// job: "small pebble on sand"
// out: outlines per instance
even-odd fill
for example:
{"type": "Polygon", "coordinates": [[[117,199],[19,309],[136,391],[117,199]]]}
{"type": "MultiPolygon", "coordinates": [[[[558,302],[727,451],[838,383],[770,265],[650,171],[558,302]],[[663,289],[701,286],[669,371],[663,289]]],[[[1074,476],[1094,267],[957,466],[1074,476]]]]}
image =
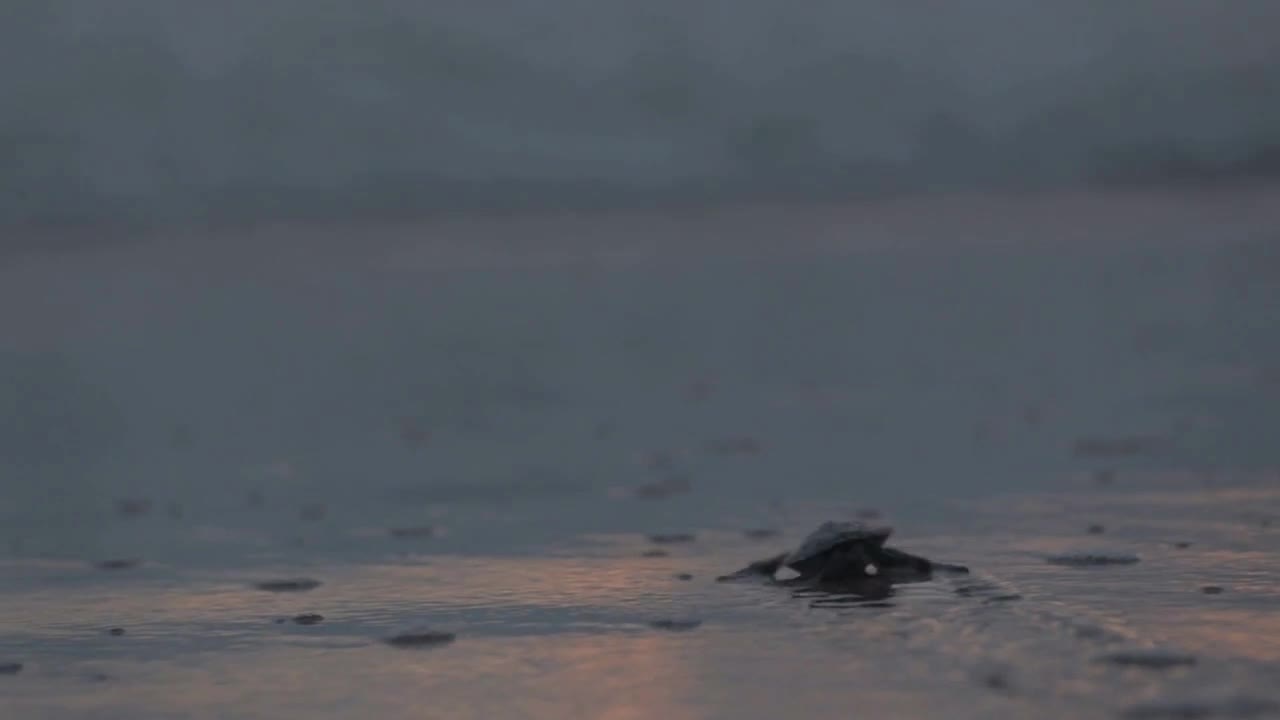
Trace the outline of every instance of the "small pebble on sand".
{"type": "Polygon", "coordinates": [[[688,619],[659,619],[650,622],[649,625],[656,629],[677,632],[692,630],[698,627],[702,624],[702,620],[688,619]]]}
{"type": "Polygon", "coordinates": [[[150,513],[152,509],[152,502],[147,499],[125,498],[116,500],[115,506],[117,513],[123,516],[144,516],[150,513]]]}
{"type": "Polygon", "coordinates": [[[696,536],[689,533],[670,533],[668,534],[655,534],[649,535],[649,540],[656,544],[674,544],[695,542],[696,536]]]}
{"type": "Polygon", "coordinates": [[[1159,670],[1182,666],[1189,666],[1197,663],[1196,656],[1159,650],[1132,650],[1130,651],[1119,651],[1098,657],[1099,661],[1119,666],[1134,667],[1146,669],[1159,670]]]}
{"type": "Polygon", "coordinates": [[[693,485],[688,479],[681,477],[670,477],[658,481],[642,484],[636,487],[633,492],[636,497],[642,499],[663,499],[675,495],[689,492],[693,485]]]}
{"type": "Polygon", "coordinates": [[[1054,565],[1073,567],[1097,567],[1119,565],[1131,565],[1141,561],[1137,556],[1125,554],[1075,553],[1051,556],[1046,558],[1047,562],[1054,565]]]}
{"type": "Polygon", "coordinates": [[[308,578],[297,578],[295,579],[285,579],[264,581],[253,584],[255,588],[261,590],[271,592],[300,592],[312,590],[318,587],[322,584],[320,581],[308,578]]]}
{"type": "Polygon", "coordinates": [[[452,643],[457,638],[454,633],[429,630],[416,630],[401,633],[386,639],[385,642],[393,647],[402,648],[423,648],[436,647],[452,643]]]}
{"type": "Polygon", "coordinates": [[[424,525],[422,526],[398,527],[389,529],[388,533],[391,537],[400,539],[419,538],[430,538],[435,536],[436,532],[434,526],[424,525]]]}
{"type": "Polygon", "coordinates": [[[97,568],[107,570],[116,570],[131,569],[140,565],[141,561],[136,559],[126,558],[124,559],[112,559],[100,561],[94,564],[97,568]]]}

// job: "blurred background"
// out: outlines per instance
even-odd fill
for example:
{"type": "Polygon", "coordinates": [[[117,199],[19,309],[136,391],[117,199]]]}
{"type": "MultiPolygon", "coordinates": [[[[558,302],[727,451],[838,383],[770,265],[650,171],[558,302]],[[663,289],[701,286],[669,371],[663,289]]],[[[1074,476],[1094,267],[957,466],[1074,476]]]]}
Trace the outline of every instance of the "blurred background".
{"type": "MultiPolygon", "coordinates": [[[[1031,484],[1033,445],[1000,443],[979,463],[973,443],[1008,414],[1057,412],[1085,425],[1141,425],[1153,360],[1270,377],[1270,365],[1253,357],[1275,323],[1273,173],[1280,169],[1280,8],[1265,0],[1211,6],[1189,1],[912,3],[721,1],[326,2],[11,0],[0,30],[0,238],[0,440],[12,515],[51,513],[68,529],[132,491],[237,495],[264,484],[325,495],[360,492],[350,478],[371,474],[390,485],[489,486],[488,496],[547,486],[569,494],[624,484],[645,460],[721,434],[774,434],[771,460],[735,472],[733,497],[754,482],[750,502],[796,489],[780,479],[803,473],[818,498],[894,491],[934,495],[1031,484]],[[50,492],[50,503],[32,503],[22,487],[50,492]]],[[[1222,443],[1255,436],[1217,428],[1222,443]]],[[[703,513],[730,498],[710,492],[703,513]]],[[[602,507],[582,517],[619,521],[602,507]]],[[[662,473],[688,473],[667,457],[662,473]]],[[[1189,428],[1186,418],[1150,422],[1189,428]]]]}
{"type": "Polygon", "coordinates": [[[1280,48],[1274,40],[1280,9],[1266,0],[1211,4],[1189,0],[1139,0],[1121,5],[1093,0],[876,3],[815,1],[800,7],[770,0],[504,1],[485,4],[378,0],[363,3],[229,0],[218,4],[153,0],[10,0],[1,32],[0,219],[9,223],[421,215],[429,211],[666,202],[694,203],[751,193],[805,197],[973,186],[1032,186],[1103,181],[1193,180],[1270,174],[1280,167],[1280,48]]]}
{"type": "MultiPolygon", "coordinates": [[[[92,546],[104,530],[84,520],[129,493],[236,497],[272,485],[299,496],[358,495],[380,481],[393,489],[437,484],[447,494],[589,493],[642,480],[649,464],[686,482],[695,448],[720,436],[772,437],[768,460],[703,479],[700,513],[796,491],[800,474],[816,499],[875,496],[913,507],[916,498],[1039,485],[1030,469],[1056,468],[1057,445],[991,440],[1009,416],[1062,418],[1061,433],[1201,431],[1181,449],[1204,463],[1270,458],[1255,414],[1209,421],[1199,406],[1168,418],[1169,395],[1186,395],[1187,372],[1272,383],[1277,219],[1271,175],[1280,170],[1280,7],[1266,0],[1209,5],[1189,0],[919,3],[720,1],[411,2],[10,0],[0,32],[0,321],[0,437],[9,514],[92,546]]],[[[614,523],[629,512],[605,505],[582,512],[584,527],[614,523]]]]}

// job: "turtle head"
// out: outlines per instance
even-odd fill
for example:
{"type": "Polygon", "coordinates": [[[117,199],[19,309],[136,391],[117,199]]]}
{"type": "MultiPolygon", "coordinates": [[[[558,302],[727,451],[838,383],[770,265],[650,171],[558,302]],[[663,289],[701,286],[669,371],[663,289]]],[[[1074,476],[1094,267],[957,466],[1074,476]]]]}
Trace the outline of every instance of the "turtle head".
{"type": "Polygon", "coordinates": [[[881,576],[885,569],[882,565],[880,548],[868,541],[861,541],[846,544],[836,548],[825,555],[823,564],[814,574],[818,582],[846,582],[872,579],[881,576]]]}

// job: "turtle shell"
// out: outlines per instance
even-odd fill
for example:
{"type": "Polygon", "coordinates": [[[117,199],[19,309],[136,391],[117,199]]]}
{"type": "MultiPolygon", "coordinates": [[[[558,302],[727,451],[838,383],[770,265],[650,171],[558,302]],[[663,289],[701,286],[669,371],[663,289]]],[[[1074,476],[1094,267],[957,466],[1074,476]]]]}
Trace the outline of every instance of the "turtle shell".
{"type": "Polygon", "coordinates": [[[866,543],[877,549],[883,545],[892,532],[891,527],[880,525],[871,525],[860,522],[849,522],[829,521],[824,523],[814,531],[793,551],[783,561],[783,565],[802,573],[807,573],[815,570],[813,561],[835,549],[854,543],[866,543]]]}

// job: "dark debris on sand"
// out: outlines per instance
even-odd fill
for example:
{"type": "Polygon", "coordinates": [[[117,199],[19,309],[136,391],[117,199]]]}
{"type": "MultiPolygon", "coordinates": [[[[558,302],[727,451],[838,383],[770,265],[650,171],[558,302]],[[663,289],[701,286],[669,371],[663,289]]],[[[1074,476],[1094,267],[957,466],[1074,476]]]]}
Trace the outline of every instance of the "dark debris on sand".
{"type": "Polygon", "coordinates": [[[1010,668],[1004,667],[986,667],[976,670],[975,679],[982,686],[993,691],[1004,694],[1012,693],[1013,685],[1010,668]]]}
{"type": "Polygon", "coordinates": [[[650,627],[661,630],[676,632],[688,631],[697,628],[702,624],[702,620],[690,619],[659,619],[649,622],[650,627]]]}
{"type": "Polygon", "coordinates": [[[836,596],[834,597],[818,598],[809,602],[808,606],[812,608],[838,608],[861,609],[884,609],[896,607],[894,603],[879,599],[869,598],[861,596],[836,596]]]}
{"type": "Polygon", "coordinates": [[[126,634],[126,629],[119,627],[115,627],[108,629],[107,634],[113,636],[122,636],[126,634]]]}
{"type": "Polygon", "coordinates": [[[115,505],[116,512],[121,516],[132,517],[146,516],[152,511],[153,505],[152,501],[148,499],[129,498],[117,499],[115,505]]]}
{"type": "Polygon", "coordinates": [[[696,541],[696,535],[689,533],[670,533],[666,534],[650,534],[647,539],[656,544],[673,544],[690,543],[696,541]]]}
{"type": "Polygon", "coordinates": [[[685,386],[683,393],[685,399],[689,402],[702,402],[710,399],[717,389],[717,382],[712,378],[699,378],[692,381],[685,386]]]}
{"type": "Polygon", "coordinates": [[[681,476],[674,476],[651,482],[642,484],[636,487],[633,491],[634,496],[640,499],[664,499],[675,495],[689,492],[692,488],[691,481],[681,476]]]}
{"type": "Polygon", "coordinates": [[[295,624],[307,626],[319,624],[324,620],[324,616],[317,613],[305,613],[294,616],[292,620],[295,624]]]}
{"type": "Polygon", "coordinates": [[[1048,556],[1045,561],[1050,564],[1069,567],[1100,567],[1120,565],[1131,565],[1140,562],[1140,558],[1134,555],[1120,554],[1077,553],[1048,556]]]}
{"type": "Polygon", "coordinates": [[[763,452],[763,446],[761,442],[752,436],[744,435],[737,435],[716,439],[708,442],[705,446],[706,451],[713,454],[725,456],[734,455],[756,455],[763,452]]]}
{"type": "Polygon", "coordinates": [[[1130,650],[1113,652],[1099,657],[1097,661],[1117,666],[1159,670],[1192,665],[1197,664],[1196,656],[1173,652],[1154,650],[1130,650]]]}
{"type": "Polygon", "coordinates": [[[0,675],[18,675],[24,668],[24,664],[17,662],[0,662],[0,675]]]}
{"type": "Polygon", "coordinates": [[[1280,703],[1265,699],[1250,697],[1236,697],[1231,699],[1212,701],[1150,702],[1129,706],[1120,716],[1126,720],[1205,720],[1216,718],[1239,720],[1268,718],[1275,717],[1280,711],[1280,703]]]}
{"type": "Polygon", "coordinates": [[[429,446],[432,438],[431,430],[421,421],[415,418],[402,418],[398,421],[400,442],[407,448],[414,449],[421,449],[429,446]]]}
{"type": "Polygon", "coordinates": [[[1152,436],[1134,435],[1115,437],[1086,437],[1078,438],[1073,446],[1073,454],[1079,457],[1108,458],[1130,457],[1146,453],[1156,449],[1161,439],[1152,436]]]}
{"type": "Polygon", "coordinates": [[[456,638],[455,633],[429,630],[416,630],[402,633],[387,638],[383,641],[392,647],[403,648],[426,648],[443,646],[452,643],[456,638]]]}
{"type": "Polygon", "coordinates": [[[651,471],[658,472],[668,472],[675,469],[675,457],[671,452],[658,450],[650,453],[645,457],[643,462],[646,468],[651,471]]]}
{"type": "Polygon", "coordinates": [[[286,579],[262,581],[254,584],[255,589],[271,592],[301,592],[313,590],[321,585],[321,581],[308,578],[297,578],[293,579],[286,579]]]}
{"type": "Polygon", "coordinates": [[[397,527],[389,529],[388,533],[391,537],[399,539],[424,538],[431,538],[435,536],[436,532],[435,527],[428,525],[418,526],[397,527]]]}
{"type": "Polygon", "coordinates": [[[1204,594],[1215,595],[1225,593],[1225,588],[1214,585],[1206,585],[1201,588],[1201,592],[1204,594]]]}
{"type": "Polygon", "coordinates": [[[95,562],[95,568],[106,570],[122,570],[135,568],[141,564],[141,560],[128,558],[122,559],[112,559],[95,562]]]}

